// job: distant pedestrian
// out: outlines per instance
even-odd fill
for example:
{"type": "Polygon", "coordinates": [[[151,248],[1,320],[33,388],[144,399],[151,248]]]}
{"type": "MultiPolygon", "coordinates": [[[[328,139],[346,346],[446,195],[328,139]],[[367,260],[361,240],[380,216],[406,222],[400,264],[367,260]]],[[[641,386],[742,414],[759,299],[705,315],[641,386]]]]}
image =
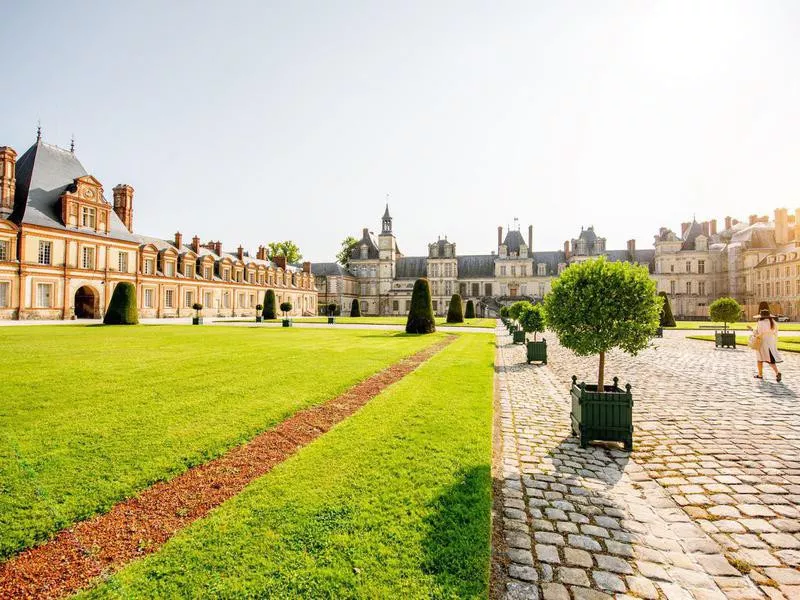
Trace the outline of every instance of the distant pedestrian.
{"type": "Polygon", "coordinates": [[[750,346],[755,350],[757,357],[757,373],[754,378],[763,379],[763,364],[768,363],[776,375],[776,380],[780,382],[782,378],[782,373],[778,370],[777,363],[783,362],[782,357],[777,347],[778,333],[778,325],[768,308],[762,308],[757,318],[756,326],[752,336],[753,342],[750,346]]]}

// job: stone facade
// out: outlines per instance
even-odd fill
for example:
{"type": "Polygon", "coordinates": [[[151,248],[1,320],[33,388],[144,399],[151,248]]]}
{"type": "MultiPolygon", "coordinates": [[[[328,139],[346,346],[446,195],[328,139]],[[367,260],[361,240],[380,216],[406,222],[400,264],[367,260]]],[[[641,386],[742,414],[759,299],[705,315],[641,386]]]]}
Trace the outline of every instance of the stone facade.
{"type": "Polygon", "coordinates": [[[17,161],[17,153],[9,147],[0,147],[0,319],[45,319],[102,318],[116,283],[126,281],[135,284],[140,317],[174,317],[194,315],[191,305],[198,301],[205,306],[201,314],[212,316],[254,316],[256,305],[262,303],[266,289],[274,288],[278,302],[289,301],[294,305],[293,314],[314,314],[317,303],[317,293],[310,263],[300,266],[286,265],[279,257],[270,261],[262,245],[254,258],[241,247],[235,252],[224,252],[220,242],[201,243],[197,235],[186,245],[180,233],[168,240],[140,235],[133,231],[133,188],[127,184],[113,187],[113,204],[105,199],[102,183],[86,171],[73,152],[43,142],[40,137],[17,161]]]}

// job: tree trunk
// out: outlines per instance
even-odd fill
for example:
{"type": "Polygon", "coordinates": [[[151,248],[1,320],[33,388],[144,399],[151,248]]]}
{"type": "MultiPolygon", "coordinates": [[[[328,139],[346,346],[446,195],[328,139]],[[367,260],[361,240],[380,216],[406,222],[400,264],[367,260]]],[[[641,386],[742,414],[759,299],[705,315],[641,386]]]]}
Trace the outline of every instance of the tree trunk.
{"type": "Polygon", "coordinates": [[[598,386],[598,392],[604,392],[604,379],[605,357],[605,353],[601,351],[599,359],[598,386]]]}

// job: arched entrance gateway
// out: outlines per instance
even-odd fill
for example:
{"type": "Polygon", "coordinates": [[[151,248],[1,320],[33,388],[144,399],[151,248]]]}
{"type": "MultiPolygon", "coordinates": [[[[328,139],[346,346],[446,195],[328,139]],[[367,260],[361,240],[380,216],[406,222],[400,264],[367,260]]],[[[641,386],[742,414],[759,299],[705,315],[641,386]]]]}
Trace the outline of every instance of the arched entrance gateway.
{"type": "Polygon", "coordinates": [[[84,318],[91,319],[99,317],[99,301],[98,294],[91,288],[87,286],[82,286],[76,291],[74,301],[74,309],[76,318],[84,318]]]}

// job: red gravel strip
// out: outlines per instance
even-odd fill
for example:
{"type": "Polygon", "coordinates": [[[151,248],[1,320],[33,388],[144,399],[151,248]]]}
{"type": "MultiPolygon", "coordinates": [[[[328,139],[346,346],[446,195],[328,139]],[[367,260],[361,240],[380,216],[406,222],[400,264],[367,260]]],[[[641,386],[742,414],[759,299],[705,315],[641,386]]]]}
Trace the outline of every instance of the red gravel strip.
{"type": "Polygon", "coordinates": [[[171,480],[155,484],[137,496],[114,506],[109,512],[62,531],[51,541],[26,551],[0,565],[0,598],[57,598],[84,588],[96,577],[112,573],[131,561],[157,550],[176,533],[235,495],[251,482],[269,472],[272,468],[355,412],[388,386],[400,380],[454,340],[455,336],[450,337],[387,368],[320,406],[299,412],[270,430],[260,434],[248,443],[234,448],[218,458],[192,468],[171,480]]]}

